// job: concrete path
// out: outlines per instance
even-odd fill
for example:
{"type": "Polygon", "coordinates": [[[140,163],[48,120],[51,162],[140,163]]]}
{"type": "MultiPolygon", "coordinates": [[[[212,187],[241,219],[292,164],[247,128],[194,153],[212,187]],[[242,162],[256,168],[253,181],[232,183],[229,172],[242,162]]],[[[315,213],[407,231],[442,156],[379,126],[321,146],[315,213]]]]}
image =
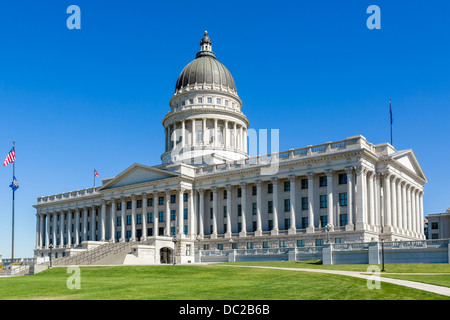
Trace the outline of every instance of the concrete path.
{"type": "MultiPolygon", "coordinates": [[[[336,274],[340,275],[349,276],[365,279],[369,279],[373,280],[375,274],[371,274],[367,272],[348,271],[336,270],[317,269],[295,268],[272,267],[264,266],[252,266],[230,265],[222,265],[220,266],[233,267],[245,267],[256,268],[275,269],[293,271],[313,272],[320,273],[336,274]]],[[[379,277],[379,281],[393,284],[398,285],[406,286],[412,288],[430,292],[450,297],[450,288],[441,286],[434,285],[411,281],[383,277],[379,277]]],[[[395,273],[398,275],[403,275],[400,273],[395,273]]],[[[382,274],[389,274],[387,273],[379,273],[382,274]]]]}

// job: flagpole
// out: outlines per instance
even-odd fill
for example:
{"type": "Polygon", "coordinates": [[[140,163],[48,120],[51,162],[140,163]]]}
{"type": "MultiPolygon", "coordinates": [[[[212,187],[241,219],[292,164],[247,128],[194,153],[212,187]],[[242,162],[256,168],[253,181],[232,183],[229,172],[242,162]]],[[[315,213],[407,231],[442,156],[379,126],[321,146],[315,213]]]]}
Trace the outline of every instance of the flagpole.
{"type": "MultiPolygon", "coordinates": [[[[14,256],[14,213],[15,191],[13,187],[12,190],[12,250],[11,267],[13,262],[14,256]]],[[[13,180],[14,182],[15,172],[15,160],[13,163],[13,180]]],[[[13,147],[15,150],[15,143],[13,140],[13,147]]]]}
{"type": "Polygon", "coordinates": [[[393,147],[393,142],[392,127],[392,114],[391,103],[391,99],[389,100],[390,106],[390,128],[391,140],[391,144],[393,147]]]}

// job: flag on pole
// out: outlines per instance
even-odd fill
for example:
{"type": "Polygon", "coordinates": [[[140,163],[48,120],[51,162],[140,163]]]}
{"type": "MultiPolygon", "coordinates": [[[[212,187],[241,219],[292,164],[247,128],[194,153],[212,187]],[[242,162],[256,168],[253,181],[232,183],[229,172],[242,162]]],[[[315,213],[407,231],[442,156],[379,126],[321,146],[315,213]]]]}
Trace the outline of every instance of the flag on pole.
{"type": "Polygon", "coordinates": [[[12,147],[11,151],[8,153],[3,164],[3,166],[7,166],[8,164],[13,163],[16,159],[15,153],[15,149],[16,148],[12,147]]]}
{"type": "Polygon", "coordinates": [[[97,177],[99,176],[99,172],[98,174],[97,170],[94,169],[94,176],[97,177]]]}
{"type": "Polygon", "coordinates": [[[18,181],[17,180],[15,176],[13,176],[13,180],[11,184],[8,186],[11,187],[13,191],[16,191],[19,187],[18,181]]]}

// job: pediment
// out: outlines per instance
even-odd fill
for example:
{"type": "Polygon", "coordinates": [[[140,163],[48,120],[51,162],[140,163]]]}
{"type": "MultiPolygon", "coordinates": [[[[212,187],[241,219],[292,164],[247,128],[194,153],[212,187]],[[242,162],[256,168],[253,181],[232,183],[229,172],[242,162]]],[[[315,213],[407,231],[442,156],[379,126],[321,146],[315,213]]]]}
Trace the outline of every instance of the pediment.
{"type": "Polygon", "coordinates": [[[135,164],[130,167],[115,177],[111,179],[104,185],[99,189],[102,190],[132,185],[158,180],[166,179],[179,176],[179,174],[173,172],[169,172],[164,170],[138,164],[135,164]]]}
{"type": "Polygon", "coordinates": [[[404,167],[408,169],[424,180],[427,181],[427,179],[419,163],[412,150],[406,150],[398,152],[391,154],[392,159],[393,159],[399,163],[404,167]]]}

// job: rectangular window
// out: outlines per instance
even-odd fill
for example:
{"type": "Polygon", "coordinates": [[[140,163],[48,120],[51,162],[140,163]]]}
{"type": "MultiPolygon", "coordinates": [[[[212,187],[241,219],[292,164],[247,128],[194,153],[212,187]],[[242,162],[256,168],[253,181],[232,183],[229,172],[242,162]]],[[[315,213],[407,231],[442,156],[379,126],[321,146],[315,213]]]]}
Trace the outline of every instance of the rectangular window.
{"type": "Polygon", "coordinates": [[[325,214],[324,216],[320,216],[319,219],[321,227],[324,228],[328,223],[328,219],[326,218],[328,218],[325,214]]]}
{"type": "Polygon", "coordinates": [[[290,210],[290,199],[284,199],[284,210],[285,212],[289,212],[290,210]]]}
{"type": "Polygon", "coordinates": [[[176,210],[170,210],[170,219],[171,221],[175,221],[176,219],[176,210]]]}
{"type": "Polygon", "coordinates": [[[132,221],[132,216],[131,215],[127,215],[127,225],[131,225],[132,221]]]}
{"type": "Polygon", "coordinates": [[[221,104],[221,99],[219,98],[217,98],[216,101],[217,104],[221,104]]]}
{"type": "Polygon", "coordinates": [[[132,203],[133,202],[129,201],[126,203],[127,209],[131,209],[132,207],[132,203]]]}
{"type": "Polygon", "coordinates": [[[121,211],[122,209],[122,203],[117,203],[117,211],[121,211]]]}
{"type": "Polygon", "coordinates": [[[284,191],[290,191],[290,181],[285,181],[284,184],[284,191]]]}
{"type": "Polygon", "coordinates": [[[122,221],[121,217],[117,217],[116,219],[117,223],[116,224],[117,226],[121,226],[122,225],[122,221]]]}
{"type": "Polygon", "coordinates": [[[164,197],[162,196],[158,198],[158,204],[160,205],[164,205],[164,197]]]}
{"type": "Polygon", "coordinates": [[[288,218],[286,219],[285,220],[285,230],[288,230],[290,227],[290,219],[288,218]]]}
{"type": "Polygon", "coordinates": [[[301,179],[301,189],[308,189],[308,179],[301,179]]]}
{"type": "Polygon", "coordinates": [[[247,249],[253,249],[253,243],[251,242],[247,242],[247,249]]]}
{"type": "Polygon", "coordinates": [[[432,222],[431,225],[431,229],[438,229],[439,227],[438,226],[438,222],[432,222]]]}
{"type": "Polygon", "coordinates": [[[207,98],[207,103],[211,104],[212,102],[212,98],[210,97],[207,98]]]}
{"type": "Polygon", "coordinates": [[[197,99],[197,100],[199,104],[203,103],[203,101],[201,97],[200,97],[198,98],[197,99]]]}
{"type": "Polygon", "coordinates": [[[252,194],[253,196],[257,195],[257,187],[256,186],[252,186],[252,194]]]}
{"type": "Polygon", "coordinates": [[[268,201],[268,213],[273,213],[273,201],[268,201]]]}
{"type": "Polygon", "coordinates": [[[191,245],[186,245],[186,255],[189,256],[191,255],[191,245]]]}
{"type": "Polygon", "coordinates": [[[242,189],[240,188],[238,188],[238,193],[237,191],[238,195],[238,199],[239,198],[242,196],[242,189]]]}
{"type": "Polygon", "coordinates": [[[172,226],[170,228],[170,235],[173,236],[175,235],[175,228],[176,227],[172,226]]]}
{"type": "Polygon", "coordinates": [[[302,197],[301,201],[302,205],[302,210],[308,210],[308,197],[302,197]]]}
{"type": "Polygon", "coordinates": [[[132,234],[131,230],[127,230],[126,233],[126,240],[129,241],[131,237],[131,232],[132,234]]]}
{"type": "Polygon", "coordinates": [[[176,195],[171,195],[170,198],[170,203],[174,204],[175,202],[176,204],[176,195]]]}
{"type": "Polygon", "coordinates": [[[309,221],[308,217],[302,217],[302,229],[306,229],[308,226],[309,221]]]}
{"type": "Polygon", "coordinates": [[[305,245],[305,240],[297,240],[297,247],[304,247],[305,245]]]}
{"type": "Polygon", "coordinates": [[[137,208],[141,208],[142,206],[142,200],[137,200],[137,204],[136,202],[137,208]]]}
{"type": "Polygon", "coordinates": [[[217,249],[219,250],[223,250],[223,244],[217,244],[217,249]]]}
{"type": "Polygon", "coordinates": [[[336,238],[335,241],[336,244],[343,244],[344,242],[344,238],[336,238]]]}
{"type": "Polygon", "coordinates": [[[188,208],[184,208],[183,212],[183,216],[184,220],[187,220],[188,218],[188,208]]]}
{"type": "Polygon", "coordinates": [[[240,204],[238,204],[238,209],[237,207],[238,215],[239,216],[243,215],[242,214],[242,205],[240,204]]]}
{"type": "Polygon", "coordinates": [[[279,247],[282,248],[286,248],[287,246],[287,241],[285,240],[280,240],[279,243],[279,247]]]}
{"type": "Polygon", "coordinates": [[[227,190],[224,190],[223,193],[223,199],[227,199],[227,190]]]}
{"type": "Polygon", "coordinates": [[[327,208],[327,195],[320,195],[320,208],[327,208]]]}
{"type": "Polygon", "coordinates": [[[142,214],[137,214],[136,218],[137,216],[137,224],[142,224],[142,214]]]}
{"type": "Polygon", "coordinates": [[[228,106],[229,105],[229,101],[227,100],[225,100],[225,106],[228,106]]]}
{"type": "Polygon", "coordinates": [[[272,230],[273,228],[273,220],[268,220],[268,230],[272,230]]]}
{"type": "Polygon", "coordinates": [[[183,196],[183,202],[188,202],[188,193],[184,193],[183,196]]]}
{"type": "Polygon", "coordinates": [[[152,223],[154,222],[153,219],[153,214],[154,213],[150,212],[148,213],[147,214],[147,219],[148,223],[152,223]]]}
{"type": "Polygon", "coordinates": [[[257,229],[257,222],[255,221],[252,222],[253,231],[254,233],[257,229]]]}
{"type": "Polygon", "coordinates": [[[226,218],[227,216],[227,206],[223,206],[223,217],[226,218]]]}
{"type": "Polygon", "coordinates": [[[269,183],[268,186],[268,192],[269,194],[273,193],[273,184],[269,183]]]}
{"type": "Polygon", "coordinates": [[[339,174],[338,179],[338,183],[341,184],[347,184],[347,174],[345,173],[341,174],[339,174]]]}
{"type": "Polygon", "coordinates": [[[339,225],[342,226],[346,226],[348,222],[348,218],[347,214],[340,214],[339,217],[339,225]]]}
{"type": "Polygon", "coordinates": [[[194,99],[189,99],[189,104],[194,104],[194,99]]]}
{"type": "Polygon", "coordinates": [[[165,220],[164,215],[164,211],[159,211],[158,216],[158,221],[160,222],[164,222],[165,220]]]}
{"type": "Polygon", "coordinates": [[[213,213],[213,208],[210,208],[210,219],[213,219],[214,218],[213,213]]]}
{"type": "Polygon", "coordinates": [[[203,131],[201,130],[197,130],[197,142],[202,142],[203,140],[203,131]]]}
{"type": "Polygon", "coordinates": [[[269,241],[263,241],[263,248],[267,249],[270,248],[269,243],[269,241]]]}
{"type": "Polygon", "coordinates": [[[324,240],[322,239],[316,239],[315,241],[315,245],[318,246],[323,246],[323,244],[324,240]]]}
{"type": "Polygon", "coordinates": [[[148,199],[147,206],[153,206],[153,198],[149,198],[151,199],[148,199]]]}
{"type": "Polygon", "coordinates": [[[339,193],[339,205],[342,207],[346,207],[347,205],[347,193],[339,193]]]}
{"type": "Polygon", "coordinates": [[[238,249],[238,244],[236,243],[232,243],[232,249],[238,249]]]}
{"type": "Polygon", "coordinates": [[[257,204],[256,203],[252,203],[252,214],[255,215],[257,214],[257,204]]]}
{"type": "Polygon", "coordinates": [[[325,176],[320,176],[319,179],[319,186],[322,187],[323,187],[327,186],[327,177],[325,176]]]}

